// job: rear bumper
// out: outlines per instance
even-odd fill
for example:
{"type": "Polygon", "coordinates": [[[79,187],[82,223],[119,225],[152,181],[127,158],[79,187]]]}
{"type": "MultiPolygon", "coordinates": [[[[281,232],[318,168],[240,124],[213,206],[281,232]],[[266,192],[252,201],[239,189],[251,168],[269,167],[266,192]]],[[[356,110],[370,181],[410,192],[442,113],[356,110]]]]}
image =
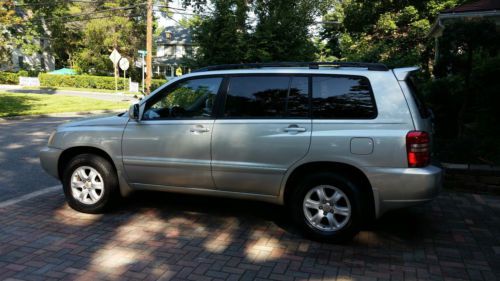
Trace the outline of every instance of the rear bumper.
{"type": "Polygon", "coordinates": [[[58,179],[59,179],[58,166],[58,161],[60,156],[62,152],[62,150],[60,149],[48,147],[44,147],[40,152],[40,160],[42,168],[49,174],[58,179]]]}
{"type": "Polygon", "coordinates": [[[406,207],[430,201],[438,195],[442,185],[442,170],[435,166],[430,166],[423,168],[369,168],[365,170],[374,192],[376,212],[378,218],[384,213],[389,210],[406,207]]]}

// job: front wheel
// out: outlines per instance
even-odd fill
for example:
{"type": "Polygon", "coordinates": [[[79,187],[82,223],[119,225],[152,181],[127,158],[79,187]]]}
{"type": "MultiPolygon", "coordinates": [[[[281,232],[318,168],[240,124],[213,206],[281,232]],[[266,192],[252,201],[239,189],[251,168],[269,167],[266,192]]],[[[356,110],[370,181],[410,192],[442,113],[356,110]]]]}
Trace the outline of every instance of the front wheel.
{"type": "Polygon", "coordinates": [[[353,182],[339,174],[325,172],[309,175],[302,179],[297,185],[291,200],[291,210],[294,220],[301,228],[306,235],[314,239],[332,242],[341,242],[349,240],[356,235],[359,230],[361,219],[360,195],[357,187],[353,182]]]}
{"type": "Polygon", "coordinates": [[[86,213],[101,213],[110,205],[117,195],[118,186],[118,182],[115,170],[109,161],[100,156],[92,154],[82,154],[76,156],[70,160],[63,174],[63,187],[66,199],[70,207],[78,211],[86,213]]]}

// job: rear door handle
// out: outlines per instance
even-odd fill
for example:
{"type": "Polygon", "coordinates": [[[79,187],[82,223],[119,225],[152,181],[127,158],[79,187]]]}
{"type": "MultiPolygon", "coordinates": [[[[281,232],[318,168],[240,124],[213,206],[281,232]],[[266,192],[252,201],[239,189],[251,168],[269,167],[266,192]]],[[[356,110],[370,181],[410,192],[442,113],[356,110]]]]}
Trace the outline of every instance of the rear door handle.
{"type": "Polygon", "coordinates": [[[302,132],[306,132],[307,130],[306,128],[297,126],[298,125],[291,125],[283,130],[286,132],[297,132],[295,133],[302,132]]]}
{"type": "Polygon", "coordinates": [[[190,132],[193,133],[205,133],[210,131],[210,130],[202,125],[197,125],[195,126],[191,128],[190,127],[190,132]]]}

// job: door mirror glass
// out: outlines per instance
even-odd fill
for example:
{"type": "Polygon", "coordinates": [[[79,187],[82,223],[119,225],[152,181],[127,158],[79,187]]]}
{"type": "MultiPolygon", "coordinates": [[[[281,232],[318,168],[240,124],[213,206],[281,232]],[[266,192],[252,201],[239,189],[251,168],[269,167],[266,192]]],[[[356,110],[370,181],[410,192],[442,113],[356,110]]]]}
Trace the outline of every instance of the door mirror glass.
{"type": "Polygon", "coordinates": [[[138,103],[131,105],[129,109],[129,117],[130,119],[138,121],[139,119],[139,114],[140,108],[138,103]]]}

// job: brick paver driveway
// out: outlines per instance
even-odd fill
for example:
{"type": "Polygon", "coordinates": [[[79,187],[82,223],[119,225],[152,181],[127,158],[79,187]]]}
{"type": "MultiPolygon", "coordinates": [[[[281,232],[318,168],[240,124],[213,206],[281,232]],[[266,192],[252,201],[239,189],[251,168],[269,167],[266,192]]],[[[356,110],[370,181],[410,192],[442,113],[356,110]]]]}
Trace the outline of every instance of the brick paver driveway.
{"type": "Polygon", "coordinates": [[[27,280],[49,279],[92,280],[112,279],[117,280],[137,279],[238,280],[270,279],[275,280],[309,279],[368,280],[500,280],[500,197],[450,192],[445,192],[433,203],[388,214],[357,236],[353,242],[343,245],[322,244],[302,238],[287,219],[286,210],[277,206],[252,202],[157,193],[142,193],[123,203],[113,212],[103,215],[88,215],[75,212],[68,208],[60,192],[53,192],[0,209],[0,280],[11,278],[27,280]]]}

